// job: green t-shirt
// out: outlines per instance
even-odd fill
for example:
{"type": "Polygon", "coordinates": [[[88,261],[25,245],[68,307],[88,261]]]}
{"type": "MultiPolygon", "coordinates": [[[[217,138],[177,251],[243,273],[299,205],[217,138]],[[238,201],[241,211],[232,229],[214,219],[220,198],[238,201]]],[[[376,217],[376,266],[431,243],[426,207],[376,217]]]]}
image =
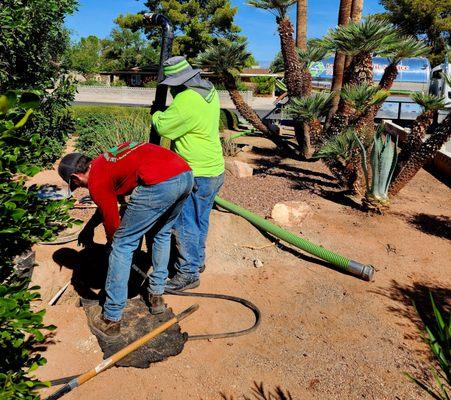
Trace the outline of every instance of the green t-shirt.
{"type": "Polygon", "coordinates": [[[205,100],[200,94],[193,90],[187,89],[177,95],[171,104],[165,112],[158,111],[153,114],[152,123],[160,136],[172,140],[172,147],[174,151],[187,161],[196,177],[213,177],[224,173],[224,160],[219,135],[219,116],[220,112],[219,97],[214,87],[205,100]]]}

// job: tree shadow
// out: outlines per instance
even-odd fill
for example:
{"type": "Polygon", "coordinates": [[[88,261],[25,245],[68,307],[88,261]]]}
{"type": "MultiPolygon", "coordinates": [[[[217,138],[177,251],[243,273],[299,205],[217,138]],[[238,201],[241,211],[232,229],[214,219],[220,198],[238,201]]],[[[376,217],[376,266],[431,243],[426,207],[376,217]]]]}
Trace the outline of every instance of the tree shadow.
{"type": "MultiPolygon", "coordinates": [[[[360,203],[348,196],[349,192],[341,188],[334,177],[330,174],[310,169],[303,167],[284,164],[282,158],[273,157],[270,159],[261,159],[254,161],[258,166],[255,170],[255,175],[261,174],[280,177],[287,179],[293,182],[292,189],[301,190],[307,190],[318,196],[330,201],[359,211],[363,211],[360,203]]],[[[261,149],[265,151],[266,149],[261,149]]]]}
{"type": "MultiPolygon", "coordinates": [[[[436,302],[446,312],[450,312],[451,308],[451,288],[443,286],[424,283],[416,282],[411,285],[403,285],[392,279],[391,287],[386,289],[380,289],[373,292],[386,297],[398,303],[398,306],[389,306],[388,310],[410,320],[415,323],[420,330],[424,330],[424,324],[432,325],[434,319],[434,315],[430,299],[430,293],[436,302]]],[[[420,334],[410,335],[405,334],[407,339],[418,340],[420,334]]]]}
{"type": "MultiPolygon", "coordinates": [[[[71,283],[79,296],[86,299],[99,300],[103,300],[104,290],[108,267],[108,255],[105,245],[96,244],[78,251],[71,248],[62,248],[57,250],[53,255],[53,260],[61,267],[69,268],[73,271],[71,283]],[[98,288],[101,291],[97,294],[98,288]]],[[[132,298],[139,294],[145,289],[144,284],[145,278],[133,268],[131,270],[128,288],[128,298],[132,298]]],[[[140,251],[136,251],[133,260],[133,264],[141,270],[143,274],[147,274],[151,264],[147,253],[140,251]]]]}
{"type": "Polygon", "coordinates": [[[413,226],[425,233],[446,239],[451,240],[451,219],[444,215],[433,215],[420,213],[410,217],[407,221],[413,226]]]}

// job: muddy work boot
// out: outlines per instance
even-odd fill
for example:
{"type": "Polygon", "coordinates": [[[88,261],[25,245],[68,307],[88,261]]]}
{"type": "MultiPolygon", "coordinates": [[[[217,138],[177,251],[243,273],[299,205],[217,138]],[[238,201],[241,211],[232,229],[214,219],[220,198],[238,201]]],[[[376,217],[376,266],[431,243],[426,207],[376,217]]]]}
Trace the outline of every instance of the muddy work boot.
{"type": "Polygon", "coordinates": [[[164,299],[162,295],[158,295],[149,293],[148,296],[148,304],[151,314],[154,315],[161,314],[165,312],[167,307],[164,301],[164,299]]]}
{"type": "Polygon", "coordinates": [[[174,291],[181,291],[198,287],[200,283],[199,279],[189,275],[181,274],[177,274],[166,283],[165,290],[174,291]]]}
{"type": "Polygon", "coordinates": [[[121,321],[111,321],[104,317],[101,312],[93,317],[92,322],[92,326],[93,330],[97,332],[112,338],[120,335],[120,331],[121,321]]]}

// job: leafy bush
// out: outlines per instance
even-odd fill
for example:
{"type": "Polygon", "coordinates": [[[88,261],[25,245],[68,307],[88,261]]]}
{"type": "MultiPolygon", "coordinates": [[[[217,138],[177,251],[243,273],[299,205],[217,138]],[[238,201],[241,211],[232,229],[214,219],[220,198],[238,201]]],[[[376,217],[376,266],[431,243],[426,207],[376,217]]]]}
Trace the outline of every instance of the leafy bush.
{"type": "Polygon", "coordinates": [[[143,86],[143,87],[148,88],[156,88],[158,86],[158,82],[153,80],[151,81],[145,82],[143,86]]]}
{"type": "Polygon", "coordinates": [[[73,112],[76,117],[78,138],[77,137],[76,148],[83,153],[92,157],[124,141],[135,141],[144,142],[148,141],[150,132],[150,117],[149,110],[145,108],[126,107],[114,106],[73,106],[73,112]]]}
{"type": "Polygon", "coordinates": [[[102,81],[100,81],[94,78],[90,78],[85,81],[81,81],[77,83],[80,85],[85,86],[106,86],[106,84],[102,81]]]}
{"type": "Polygon", "coordinates": [[[431,366],[431,372],[435,382],[435,387],[408,374],[405,375],[433,398],[439,400],[449,400],[451,397],[451,317],[450,312],[446,313],[438,307],[431,293],[430,294],[430,301],[434,318],[423,318],[425,326],[426,335],[422,335],[422,337],[429,347],[440,369],[431,366]]]}
{"type": "Polygon", "coordinates": [[[220,119],[219,130],[222,131],[225,129],[233,130],[237,130],[238,129],[239,121],[238,117],[236,113],[230,110],[226,109],[221,109],[220,112],[220,119]]]}
{"type": "Polygon", "coordinates": [[[37,137],[24,134],[28,128],[26,124],[32,114],[39,115],[40,99],[37,91],[21,93],[13,90],[0,95],[0,240],[2,244],[0,250],[0,399],[39,399],[35,390],[44,384],[29,374],[46,361],[37,353],[37,346],[45,342],[45,337],[41,330],[54,328],[44,326],[42,322],[44,311],[36,312],[31,311],[31,302],[40,298],[34,287],[27,291],[28,282],[13,274],[12,259],[37,241],[51,239],[57,230],[64,226],[76,222],[66,213],[73,203],[66,201],[51,202],[39,200],[36,185],[28,188],[16,173],[34,173],[34,169],[26,163],[28,149],[36,144],[32,141],[37,137]]]}
{"type": "Polygon", "coordinates": [[[35,350],[38,346],[44,344],[47,339],[42,331],[50,331],[56,328],[51,325],[43,325],[43,318],[45,311],[34,312],[31,308],[31,303],[38,300],[40,296],[37,291],[38,287],[33,287],[27,290],[28,281],[17,282],[12,281],[0,284],[0,326],[1,330],[0,341],[0,399],[40,399],[35,390],[48,385],[35,378],[32,374],[38,367],[44,365],[47,361],[35,350]]]}
{"type": "Polygon", "coordinates": [[[250,81],[256,84],[256,86],[254,90],[254,94],[267,95],[271,95],[274,93],[275,85],[275,78],[271,77],[253,77],[250,81]]]}
{"type": "Polygon", "coordinates": [[[75,123],[69,107],[74,98],[75,90],[75,84],[70,80],[62,77],[55,88],[51,93],[44,92],[41,102],[33,114],[33,118],[18,132],[24,140],[29,142],[27,146],[22,149],[23,155],[26,163],[40,168],[49,167],[60,157],[64,149],[68,136],[75,131],[75,123]]]}
{"type": "Polygon", "coordinates": [[[27,89],[32,88],[43,89],[49,86],[50,82],[59,75],[63,52],[69,44],[69,34],[64,25],[64,17],[75,10],[78,2],[74,0],[36,0],[30,1],[2,0],[0,4],[0,19],[1,23],[0,36],[0,93],[9,89],[27,89]]]}
{"type": "Polygon", "coordinates": [[[126,87],[127,85],[127,83],[125,81],[121,80],[117,80],[111,83],[112,88],[113,87],[126,87]]]}

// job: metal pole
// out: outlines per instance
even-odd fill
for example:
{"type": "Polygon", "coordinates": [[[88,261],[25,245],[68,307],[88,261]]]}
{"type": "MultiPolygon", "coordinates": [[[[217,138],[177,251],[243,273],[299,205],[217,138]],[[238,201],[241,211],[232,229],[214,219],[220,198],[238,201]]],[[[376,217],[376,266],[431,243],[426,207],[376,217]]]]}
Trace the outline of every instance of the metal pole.
{"type": "MultiPolygon", "coordinates": [[[[161,14],[147,13],[143,15],[143,22],[150,26],[157,25],[161,26],[162,30],[161,48],[160,57],[158,77],[158,83],[164,79],[163,66],[164,61],[171,57],[172,51],[172,45],[174,37],[173,27],[168,18],[161,14]]],[[[164,110],[166,105],[167,91],[167,86],[163,85],[157,85],[155,99],[151,107],[151,113],[164,110]]],[[[160,143],[160,137],[153,127],[152,127],[149,140],[151,143],[158,144],[160,143]]]]}

